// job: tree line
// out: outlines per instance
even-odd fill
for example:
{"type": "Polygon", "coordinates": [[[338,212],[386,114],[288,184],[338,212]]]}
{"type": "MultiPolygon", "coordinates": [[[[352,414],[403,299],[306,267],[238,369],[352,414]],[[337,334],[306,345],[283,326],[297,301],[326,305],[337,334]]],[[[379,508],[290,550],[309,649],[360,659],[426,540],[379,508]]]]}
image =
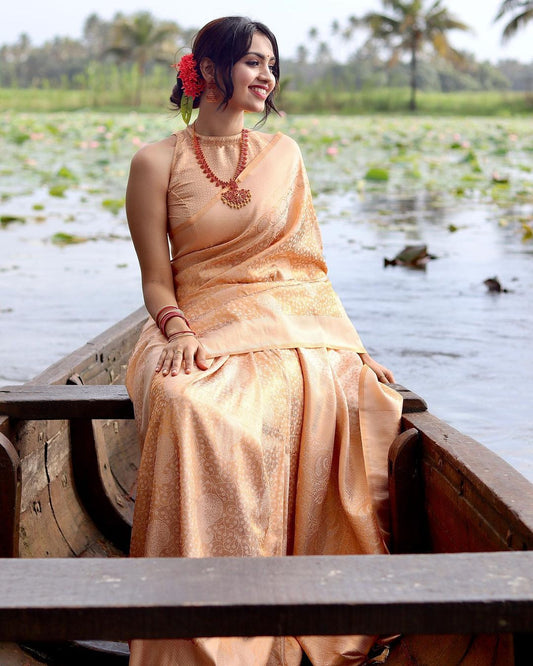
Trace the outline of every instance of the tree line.
{"type": "MultiPolygon", "coordinates": [[[[317,91],[326,94],[341,90],[356,90],[386,87],[407,87],[411,89],[410,108],[416,108],[416,94],[419,89],[441,91],[474,90],[533,90],[533,63],[526,65],[513,60],[502,61],[495,65],[488,62],[480,62],[471,54],[454,50],[449,34],[455,30],[470,30],[468,26],[450,13],[441,0],[413,0],[409,2],[397,0],[381,0],[382,10],[348,18],[345,22],[334,21],[326,38],[315,27],[310,31],[307,43],[298,48],[295,58],[282,61],[283,89],[317,91]],[[341,40],[352,54],[344,61],[338,62],[331,47],[341,40]]],[[[57,37],[40,46],[34,46],[27,35],[22,34],[15,43],[0,46],[0,88],[87,88],[111,85],[110,81],[120,81],[130,88],[132,105],[140,105],[146,80],[157,80],[158,87],[171,81],[168,68],[190,44],[196,30],[183,28],[174,22],[160,21],[148,11],[127,15],[118,12],[109,22],[92,13],[85,21],[81,38],[57,37]]],[[[508,20],[502,31],[504,39],[509,39],[533,18],[533,0],[504,0],[495,20],[508,20]]]]}

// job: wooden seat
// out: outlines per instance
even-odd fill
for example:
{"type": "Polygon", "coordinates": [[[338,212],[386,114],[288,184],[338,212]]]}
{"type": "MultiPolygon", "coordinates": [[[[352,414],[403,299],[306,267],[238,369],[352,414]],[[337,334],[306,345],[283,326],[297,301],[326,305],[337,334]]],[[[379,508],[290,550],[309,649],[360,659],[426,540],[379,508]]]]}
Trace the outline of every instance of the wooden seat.
{"type": "Polygon", "coordinates": [[[162,638],[189,638],[199,636],[309,635],[420,633],[431,634],[525,632],[533,627],[533,552],[483,553],[255,558],[173,558],[3,559],[0,563],[0,640],[38,640],[162,638]]]}
{"type": "MultiPolygon", "coordinates": [[[[34,385],[8,386],[0,387],[0,413],[13,418],[29,420],[48,419],[130,419],[134,417],[133,407],[125,386],[121,385],[81,385],[72,383],[65,385],[34,385]]],[[[403,414],[425,410],[427,406],[421,397],[399,385],[392,385],[403,397],[403,414]]]]}
{"type": "MultiPolygon", "coordinates": [[[[99,663],[93,650],[103,649],[109,659],[126,660],[125,654],[114,654],[111,641],[136,637],[150,638],[268,634],[433,633],[514,632],[519,647],[517,665],[529,652],[528,643],[533,621],[532,552],[503,552],[417,555],[198,560],[98,558],[30,559],[0,559],[0,640],[41,641],[77,641],[85,638],[89,663],[99,663]]],[[[115,509],[114,484],[98,419],[133,419],[133,407],[123,385],[28,385],[0,388],[0,414],[9,415],[13,423],[65,419],[69,422],[71,455],[77,491],[99,530],[122,550],[126,552],[132,513],[115,509]]],[[[473,511],[471,486],[482,490],[483,485],[469,469],[458,469],[450,452],[438,442],[454,441],[453,428],[442,432],[441,422],[425,411],[425,401],[402,387],[396,387],[404,397],[403,432],[392,446],[389,458],[394,546],[397,552],[434,550],[451,546],[426,523],[438,498],[427,496],[427,473],[433,484],[436,469],[443,478],[441,486],[459,488],[460,501],[453,506],[456,512],[473,511]]],[[[9,493],[0,493],[0,511],[10,512],[11,538],[0,532],[3,555],[16,554],[17,503],[20,499],[20,472],[15,449],[4,435],[0,439],[0,470],[0,490],[8,478],[9,493]]],[[[529,517],[514,513],[508,497],[493,509],[476,500],[479,511],[500,511],[502,517],[494,521],[499,539],[493,549],[511,548],[522,543],[527,549],[531,533],[529,517]]],[[[494,529],[480,521],[475,543],[483,544],[494,529]]]]}

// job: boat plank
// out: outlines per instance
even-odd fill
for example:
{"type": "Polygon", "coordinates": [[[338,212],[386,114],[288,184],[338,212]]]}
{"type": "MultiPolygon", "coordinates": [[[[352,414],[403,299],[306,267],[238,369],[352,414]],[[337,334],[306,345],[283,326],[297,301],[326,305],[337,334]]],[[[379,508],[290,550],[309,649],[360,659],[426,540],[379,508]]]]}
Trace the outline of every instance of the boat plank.
{"type": "Polygon", "coordinates": [[[20,460],[16,451],[9,439],[0,433],[0,523],[1,527],[0,534],[0,557],[16,557],[18,553],[18,536],[20,513],[21,479],[20,460]]]}
{"type": "Polygon", "coordinates": [[[533,550],[533,484],[507,463],[478,442],[460,432],[428,412],[403,415],[403,428],[416,428],[420,433],[426,507],[429,525],[433,530],[432,545],[437,552],[458,550],[456,543],[458,528],[463,523],[465,533],[470,531],[467,541],[460,547],[471,550],[498,549],[533,550]],[[442,520],[448,515],[448,531],[442,520]],[[479,538],[475,539],[471,532],[476,528],[479,538]]]}
{"type": "MultiPolygon", "coordinates": [[[[0,413],[19,419],[72,419],[81,418],[104,419],[126,419],[133,418],[133,407],[125,386],[119,384],[83,385],[39,385],[31,383],[19,386],[5,386],[0,388],[0,413]]],[[[422,398],[401,386],[392,385],[403,397],[405,414],[426,410],[426,405],[422,398]]]]}
{"type": "Polygon", "coordinates": [[[415,428],[411,428],[397,435],[390,448],[388,454],[388,467],[391,532],[391,549],[395,554],[408,553],[420,553],[428,551],[428,530],[426,518],[424,511],[424,491],[420,469],[420,450],[419,433],[415,428]]]}
{"type": "Polygon", "coordinates": [[[133,409],[131,401],[124,385],[31,385],[27,384],[20,386],[8,386],[0,388],[0,412],[14,418],[29,420],[64,419],[90,418],[95,419],[124,419],[133,418],[133,409]]]}
{"type": "Polygon", "coordinates": [[[260,558],[199,558],[7,559],[0,561],[0,640],[37,640],[163,638],[206,636],[309,635],[415,633],[446,633],[526,632],[533,623],[533,552],[504,552],[424,555],[380,555],[260,558]]]}

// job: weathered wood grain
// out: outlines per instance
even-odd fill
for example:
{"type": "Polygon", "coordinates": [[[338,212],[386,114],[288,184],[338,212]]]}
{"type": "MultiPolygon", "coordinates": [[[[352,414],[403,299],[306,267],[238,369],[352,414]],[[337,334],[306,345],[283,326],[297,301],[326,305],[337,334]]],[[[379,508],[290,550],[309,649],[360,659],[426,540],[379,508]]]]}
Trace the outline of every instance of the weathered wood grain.
{"type": "MultiPolygon", "coordinates": [[[[24,557],[51,557],[120,555],[119,551],[106,539],[87,513],[74,486],[70,453],[70,429],[68,420],[58,420],[55,412],[52,420],[22,420],[0,415],[0,431],[11,440],[20,458],[22,481],[22,499],[20,515],[20,555],[24,557]]],[[[146,319],[146,311],[142,308],[97,337],[51,366],[29,383],[34,385],[65,384],[73,374],[80,373],[85,383],[124,383],[126,365],[133,346],[146,319]]],[[[125,427],[111,443],[122,450],[123,433],[128,441],[128,450],[135,453],[130,461],[113,451],[109,451],[113,474],[131,494],[138,452],[134,422],[128,409],[128,420],[122,421],[125,427]]],[[[116,422],[100,421],[103,429],[109,423],[114,432],[116,422]]]]}
{"type": "Polygon", "coordinates": [[[418,431],[413,427],[397,435],[388,452],[388,469],[391,527],[391,549],[394,554],[429,552],[428,528],[424,506],[424,494],[423,481],[420,468],[421,450],[418,431]]]}
{"type": "MultiPolygon", "coordinates": [[[[133,408],[125,386],[111,384],[74,386],[66,385],[39,385],[31,383],[19,386],[8,386],[0,387],[0,413],[17,419],[74,419],[81,418],[104,419],[133,419],[133,408]]],[[[404,414],[426,410],[426,405],[422,398],[398,385],[392,385],[404,398],[404,414]]]]}
{"type": "Polygon", "coordinates": [[[0,557],[18,557],[18,537],[21,495],[21,480],[20,459],[15,449],[9,439],[0,433],[0,557]]]}
{"type": "Polygon", "coordinates": [[[415,428],[420,432],[422,466],[426,510],[431,534],[431,550],[435,552],[452,552],[460,550],[533,550],[533,485],[511,466],[478,442],[427,412],[406,414],[403,418],[403,429],[415,428]]]}
{"type": "MultiPolygon", "coordinates": [[[[107,445],[100,420],[78,418],[70,420],[70,453],[74,482],[81,501],[94,522],[109,541],[114,544],[124,553],[128,553],[132,527],[134,503],[130,496],[121,488],[112,472],[107,445]]],[[[81,377],[74,376],[69,379],[69,384],[79,387],[84,386],[81,377]]]]}
{"type": "Polygon", "coordinates": [[[403,414],[406,414],[419,412],[423,412],[427,410],[427,402],[420,396],[399,384],[390,384],[391,389],[392,388],[402,395],[403,399],[403,414]]]}
{"type": "Polygon", "coordinates": [[[423,555],[188,559],[156,558],[0,560],[0,640],[34,640],[161,638],[196,636],[342,634],[517,632],[530,630],[533,622],[533,552],[494,553],[423,555]]]}
{"type": "Polygon", "coordinates": [[[14,418],[30,420],[91,418],[96,419],[110,419],[133,418],[133,407],[125,387],[121,385],[85,385],[81,386],[65,385],[26,385],[19,386],[8,386],[0,388],[0,412],[14,418]]]}

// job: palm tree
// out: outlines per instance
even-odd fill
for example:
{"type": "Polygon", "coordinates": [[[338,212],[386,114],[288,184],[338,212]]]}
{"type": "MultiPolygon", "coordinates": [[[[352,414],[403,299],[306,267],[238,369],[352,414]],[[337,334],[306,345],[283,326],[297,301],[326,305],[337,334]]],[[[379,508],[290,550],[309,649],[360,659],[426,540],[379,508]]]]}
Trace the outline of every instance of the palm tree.
{"type": "Polygon", "coordinates": [[[514,13],[513,17],[505,27],[502,34],[502,41],[506,41],[512,37],[520,29],[524,27],[529,21],[533,20],[533,1],[529,0],[504,0],[494,21],[497,21],[507,14],[514,13]]]}
{"type": "Polygon", "coordinates": [[[145,74],[147,64],[151,62],[168,62],[176,50],[176,38],[181,35],[181,30],[175,22],[157,21],[148,11],[142,11],[130,16],[117,15],[112,27],[112,45],[107,49],[107,53],[115,55],[124,61],[131,61],[136,63],[138,75],[134,104],[139,105],[141,101],[143,78],[145,74]]]}
{"type": "Polygon", "coordinates": [[[354,17],[349,18],[349,33],[361,25],[370,29],[372,38],[380,41],[391,50],[389,65],[395,64],[406,51],[410,58],[410,85],[411,89],[410,110],[416,110],[417,75],[417,66],[420,53],[427,44],[439,55],[451,61],[460,62],[464,59],[450,44],[446,33],[451,30],[470,30],[469,26],[456,19],[442,4],[442,0],[434,0],[426,10],[424,0],[413,0],[409,3],[398,0],[381,0],[385,9],[391,9],[390,14],[371,12],[359,19],[354,17]]]}

